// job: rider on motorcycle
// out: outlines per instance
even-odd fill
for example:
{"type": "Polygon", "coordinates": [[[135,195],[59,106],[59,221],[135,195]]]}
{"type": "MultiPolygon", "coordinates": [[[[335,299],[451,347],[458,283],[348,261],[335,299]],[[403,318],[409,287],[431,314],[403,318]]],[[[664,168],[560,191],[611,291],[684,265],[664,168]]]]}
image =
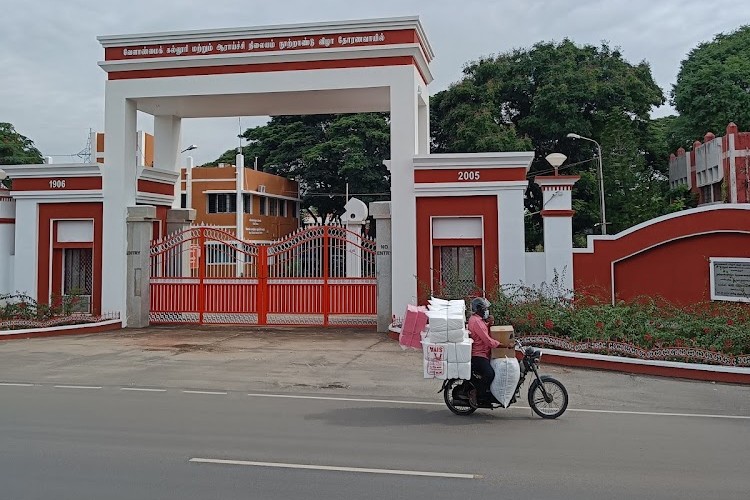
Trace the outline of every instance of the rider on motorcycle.
{"type": "Polygon", "coordinates": [[[500,342],[490,337],[488,328],[491,320],[489,313],[490,302],[486,298],[478,297],[471,301],[471,308],[472,314],[468,322],[468,330],[473,341],[472,346],[471,368],[473,373],[480,375],[481,379],[477,381],[477,389],[472,389],[469,394],[470,403],[475,407],[483,400],[490,398],[489,390],[495,374],[490,362],[491,349],[501,346],[500,342]]]}

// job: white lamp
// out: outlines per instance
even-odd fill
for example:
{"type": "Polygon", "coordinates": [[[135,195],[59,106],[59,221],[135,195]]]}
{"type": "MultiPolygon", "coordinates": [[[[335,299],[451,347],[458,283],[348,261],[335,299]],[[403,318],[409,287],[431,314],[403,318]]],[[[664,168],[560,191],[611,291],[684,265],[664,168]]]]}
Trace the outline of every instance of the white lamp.
{"type": "Polygon", "coordinates": [[[561,153],[551,153],[545,157],[547,162],[554,167],[554,172],[556,177],[558,174],[558,168],[567,160],[567,156],[561,153]]]}

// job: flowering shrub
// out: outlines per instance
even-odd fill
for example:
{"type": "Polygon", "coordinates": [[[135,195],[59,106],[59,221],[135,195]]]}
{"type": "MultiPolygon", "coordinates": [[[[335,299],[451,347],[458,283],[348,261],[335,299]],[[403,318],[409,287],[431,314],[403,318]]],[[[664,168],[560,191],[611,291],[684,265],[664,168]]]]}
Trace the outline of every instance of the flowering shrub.
{"type": "Polygon", "coordinates": [[[628,302],[620,301],[615,304],[605,303],[584,292],[571,293],[560,290],[555,282],[552,286],[536,288],[522,286],[504,287],[491,297],[493,305],[491,311],[497,324],[512,324],[519,336],[545,334],[578,342],[604,340],[628,343],[644,349],[664,347],[694,347],[731,355],[750,355],[750,305],[730,302],[707,302],[685,306],[677,306],[661,299],[644,297],[628,302]]]}
{"type": "Polygon", "coordinates": [[[76,295],[59,296],[53,295],[49,304],[39,303],[27,295],[19,293],[0,295],[0,321],[3,329],[14,329],[17,325],[22,328],[29,322],[42,322],[54,319],[70,318],[72,323],[78,323],[84,316],[75,313],[80,309],[81,298],[76,295]]]}

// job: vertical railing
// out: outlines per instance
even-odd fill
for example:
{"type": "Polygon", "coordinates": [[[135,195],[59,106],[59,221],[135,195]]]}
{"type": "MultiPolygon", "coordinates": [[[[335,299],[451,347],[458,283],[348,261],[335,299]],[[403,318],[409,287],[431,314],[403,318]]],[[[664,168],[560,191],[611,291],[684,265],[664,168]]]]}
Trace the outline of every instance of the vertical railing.
{"type": "Polygon", "coordinates": [[[258,284],[256,304],[257,302],[257,307],[258,325],[267,325],[268,303],[268,269],[269,265],[268,258],[268,246],[262,245],[258,247],[258,252],[256,269],[258,284]]]}
{"type": "Polygon", "coordinates": [[[329,227],[325,225],[323,233],[323,290],[322,305],[324,322],[324,326],[328,326],[329,322],[330,302],[329,285],[328,287],[329,275],[329,258],[330,254],[329,249],[329,227]]]}
{"type": "Polygon", "coordinates": [[[199,264],[198,275],[199,279],[198,290],[198,302],[199,324],[203,324],[206,299],[205,285],[206,267],[206,259],[208,251],[206,245],[205,228],[201,227],[199,230],[199,247],[201,250],[199,254],[199,264]]]}

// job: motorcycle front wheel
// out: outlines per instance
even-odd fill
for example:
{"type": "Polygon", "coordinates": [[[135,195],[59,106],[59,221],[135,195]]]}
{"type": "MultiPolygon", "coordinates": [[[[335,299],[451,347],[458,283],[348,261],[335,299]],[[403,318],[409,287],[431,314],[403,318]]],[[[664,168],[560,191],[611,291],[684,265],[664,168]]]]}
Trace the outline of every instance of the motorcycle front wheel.
{"type": "Polygon", "coordinates": [[[470,415],[477,410],[469,404],[468,394],[463,385],[466,381],[459,379],[451,379],[446,383],[444,391],[443,390],[445,403],[451,412],[457,415],[466,416],[470,415]]]}
{"type": "Polygon", "coordinates": [[[530,406],[535,413],[541,417],[547,419],[554,419],[562,415],[568,407],[568,394],[566,389],[562,383],[552,377],[546,376],[541,376],[541,385],[539,380],[535,380],[531,385],[528,392],[528,401],[530,406]],[[546,400],[542,389],[542,383],[549,398],[546,400]]]}

